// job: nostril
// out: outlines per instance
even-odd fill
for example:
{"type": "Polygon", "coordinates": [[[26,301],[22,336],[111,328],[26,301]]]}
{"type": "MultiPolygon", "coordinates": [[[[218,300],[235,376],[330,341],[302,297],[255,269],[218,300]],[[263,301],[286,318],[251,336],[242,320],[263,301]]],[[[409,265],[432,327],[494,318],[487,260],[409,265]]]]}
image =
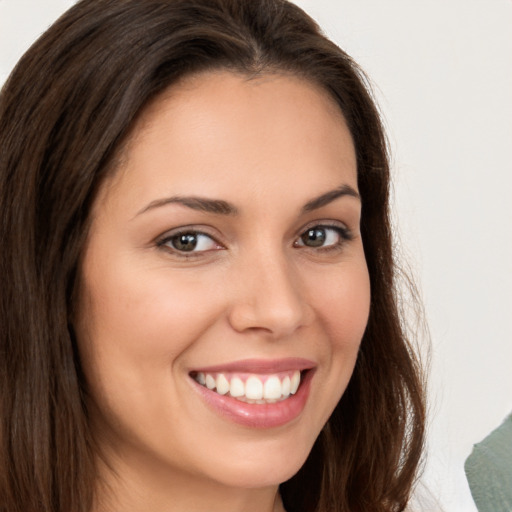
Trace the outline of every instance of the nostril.
{"type": "Polygon", "coordinates": [[[265,296],[256,301],[244,303],[238,303],[233,306],[229,315],[229,321],[231,325],[235,330],[240,332],[247,331],[262,331],[278,338],[286,337],[294,333],[299,328],[307,323],[306,305],[302,304],[298,297],[283,297],[275,294],[272,288],[265,296]]]}

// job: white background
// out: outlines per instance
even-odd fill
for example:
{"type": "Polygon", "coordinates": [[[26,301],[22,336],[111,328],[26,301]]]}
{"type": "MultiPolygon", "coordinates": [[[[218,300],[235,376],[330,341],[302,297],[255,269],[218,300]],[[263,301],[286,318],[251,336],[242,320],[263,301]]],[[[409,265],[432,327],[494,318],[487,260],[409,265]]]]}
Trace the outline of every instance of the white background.
{"type": "MultiPolygon", "coordinates": [[[[392,148],[397,223],[402,246],[422,291],[432,338],[429,443],[428,459],[420,495],[429,492],[439,504],[423,501],[423,510],[474,512],[462,466],[474,443],[482,440],[512,409],[512,0],[433,0],[420,2],[408,0],[297,0],[338,44],[356,59],[372,78],[388,131],[392,148]]],[[[0,84],[4,80],[23,51],[59,14],[73,3],[69,0],[0,0],[0,84]]]]}

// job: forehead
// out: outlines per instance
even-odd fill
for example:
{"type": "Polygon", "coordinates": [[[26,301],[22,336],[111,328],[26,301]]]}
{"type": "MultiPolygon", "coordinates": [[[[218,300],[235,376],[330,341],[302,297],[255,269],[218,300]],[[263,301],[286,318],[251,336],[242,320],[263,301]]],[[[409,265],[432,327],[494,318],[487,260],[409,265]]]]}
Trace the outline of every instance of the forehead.
{"type": "MultiPolygon", "coordinates": [[[[285,105],[285,98],[290,103],[308,98],[323,114],[329,112],[336,121],[344,121],[340,107],[331,94],[320,85],[304,77],[283,71],[272,71],[256,74],[248,74],[236,71],[220,69],[186,75],[166,89],[147,104],[138,117],[131,135],[135,136],[151,126],[153,120],[161,114],[163,110],[183,107],[188,104],[209,105],[213,98],[219,107],[224,101],[228,108],[232,110],[236,99],[257,102],[263,88],[267,96],[277,100],[285,105]]],[[[266,114],[271,115],[271,111],[266,114]]]]}
{"type": "Polygon", "coordinates": [[[312,189],[321,178],[330,183],[319,184],[319,188],[336,187],[348,179],[356,186],[356,161],[352,138],[339,107],[329,94],[317,85],[293,75],[269,74],[251,78],[240,74],[223,71],[216,71],[191,76],[172,86],[149,104],[140,115],[125,146],[119,168],[110,184],[115,188],[119,185],[135,187],[140,198],[148,196],[160,187],[162,192],[219,194],[224,184],[228,183],[234,193],[249,185],[255,190],[274,182],[280,186],[293,182],[300,176],[309,176],[312,189]]]}

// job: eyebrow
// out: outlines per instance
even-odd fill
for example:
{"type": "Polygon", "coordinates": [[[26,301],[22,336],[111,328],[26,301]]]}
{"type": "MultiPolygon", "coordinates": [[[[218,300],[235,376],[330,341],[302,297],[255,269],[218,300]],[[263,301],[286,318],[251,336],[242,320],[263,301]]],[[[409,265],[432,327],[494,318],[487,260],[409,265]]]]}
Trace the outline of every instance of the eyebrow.
{"type": "MultiPolygon", "coordinates": [[[[170,197],[154,200],[136,214],[137,216],[150,210],[172,204],[180,204],[193,210],[222,215],[238,215],[238,209],[232,204],[223,200],[205,198],[194,196],[172,196],[170,197]]],[[[327,192],[307,202],[301,209],[302,213],[313,211],[327,205],[337,199],[344,196],[349,196],[360,199],[358,192],[350,186],[345,184],[338,188],[327,192]]]]}
{"type": "Polygon", "coordinates": [[[337,199],[344,196],[348,196],[353,197],[360,200],[360,195],[355,189],[350,186],[345,184],[334,190],[327,192],[305,204],[301,211],[304,213],[313,211],[327,205],[337,199]]]}
{"type": "Polygon", "coordinates": [[[152,202],[137,213],[139,215],[149,210],[171,204],[179,204],[194,210],[199,211],[223,215],[236,215],[238,212],[237,208],[233,205],[223,200],[210,199],[193,196],[188,196],[184,197],[180,196],[173,196],[168,198],[158,199],[152,202]]]}

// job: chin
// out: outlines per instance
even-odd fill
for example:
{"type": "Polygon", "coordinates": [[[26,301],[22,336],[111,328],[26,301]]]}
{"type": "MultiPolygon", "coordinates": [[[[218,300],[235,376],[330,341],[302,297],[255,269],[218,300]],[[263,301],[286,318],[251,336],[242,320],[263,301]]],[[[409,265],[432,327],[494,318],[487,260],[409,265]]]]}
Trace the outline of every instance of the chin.
{"type": "Polygon", "coordinates": [[[284,442],[273,439],[264,446],[260,443],[251,449],[246,448],[237,453],[226,454],[226,458],[221,463],[217,462],[217,479],[221,478],[225,485],[244,488],[260,488],[280,485],[295,475],[303,465],[308,457],[315,439],[302,442],[298,441],[296,436],[292,436],[284,442]]]}

